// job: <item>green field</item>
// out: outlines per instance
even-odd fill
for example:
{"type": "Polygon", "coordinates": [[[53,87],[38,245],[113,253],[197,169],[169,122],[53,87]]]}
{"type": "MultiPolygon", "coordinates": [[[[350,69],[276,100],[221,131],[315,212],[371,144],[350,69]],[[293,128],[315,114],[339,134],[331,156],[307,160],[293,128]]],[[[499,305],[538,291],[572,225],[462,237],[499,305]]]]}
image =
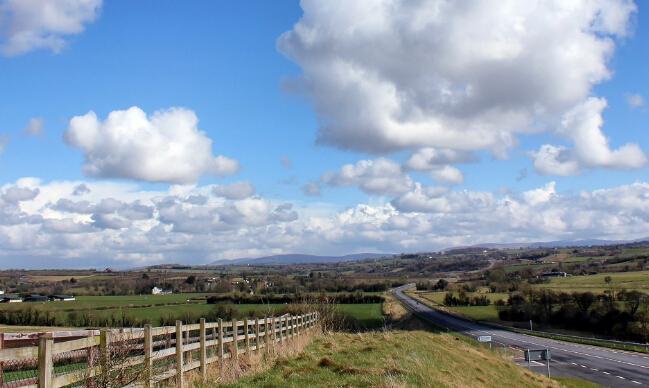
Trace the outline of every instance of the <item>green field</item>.
{"type": "Polygon", "coordinates": [[[153,305],[185,304],[190,302],[195,299],[193,302],[200,303],[204,302],[203,298],[211,294],[201,293],[188,293],[184,294],[160,295],[137,295],[115,296],[78,296],[75,301],[65,301],[37,303],[26,303],[4,304],[0,305],[0,310],[22,309],[30,306],[43,311],[65,311],[110,308],[124,308],[153,305]]]}
{"type": "MultiPolygon", "coordinates": [[[[438,304],[442,304],[445,296],[448,292],[444,291],[431,292],[425,291],[416,293],[422,296],[429,300],[438,304]]],[[[509,297],[509,293],[479,293],[467,293],[467,296],[471,297],[476,296],[480,296],[484,295],[493,303],[499,300],[507,301],[509,297]]],[[[459,294],[455,291],[454,295],[456,296],[459,294]]]]}
{"type": "Polygon", "coordinates": [[[649,292],[649,271],[637,271],[633,272],[600,273],[595,275],[573,276],[551,279],[549,283],[535,285],[536,288],[544,288],[565,291],[582,291],[580,292],[590,291],[594,293],[601,293],[611,286],[620,289],[635,290],[649,292]],[[605,281],[606,276],[610,276],[612,280],[610,286],[605,281]]]}
{"type": "MultiPolygon", "coordinates": [[[[492,304],[487,306],[444,306],[444,308],[450,311],[467,317],[475,320],[488,321],[498,321],[498,312],[495,305],[492,304]]],[[[443,301],[446,292],[418,292],[410,295],[415,295],[432,304],[443,306],[443,301]]],[[[484,294],[468,293],[469,296],[478,295],[486,295],[491,302],[493,303],[498,300],[508,300],[508,293],[488,293],[484,294]]]]}
{"type": "Polygon", "coordinates": [[[382,311],[382,307],[380,303],[376,303],[372,304],[341,304],[337,305],[338,311],[344,315],[354,319],[360,323],[362,327],[369,328],[378,328],[382,327],[384,323],[384,319],[382,311]]]}
{"type": "MultiPolygon", "coordinates": [[[[79,326],[87,317],[97,320],[113,319],[113,325],[138,326],[146,322],[157,325],[178,319],[189,321],[196,320],[200,317],[214,317],[216,309],[233,308],[239,316],[258,317],[269,316],[278,312],[285,311],[288,305],[284,304],[206,304],[205,299],[206,294],[195,294],[153,295],[126,296],[91,296],[79,297],[76,301],[64,302],[28,303],[6,304],[0,305],[0,312],[33,310],[41,314],[47,312],[56,319],[56,326],[79,326]]],[[[337,305],[338,310],[344,315],[354,319],[363,327],[372,328],[380,327],[383,323],[383,319],[380,302],[372,304],[341,304],[337,305]]],[[[3,327],[2,331],[11,331],[11,326],[3,327]]]]}

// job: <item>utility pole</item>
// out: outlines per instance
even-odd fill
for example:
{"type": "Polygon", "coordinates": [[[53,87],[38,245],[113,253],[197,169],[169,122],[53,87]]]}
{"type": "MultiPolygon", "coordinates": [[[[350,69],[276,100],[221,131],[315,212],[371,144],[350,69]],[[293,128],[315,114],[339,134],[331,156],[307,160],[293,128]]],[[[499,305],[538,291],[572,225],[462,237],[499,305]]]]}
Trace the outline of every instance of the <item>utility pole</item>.
{"type": "Polygon", "coordinates": [[[533,331],[533,324],[531,318],[529,322],[530,322],[530,331],[533,331]]]}

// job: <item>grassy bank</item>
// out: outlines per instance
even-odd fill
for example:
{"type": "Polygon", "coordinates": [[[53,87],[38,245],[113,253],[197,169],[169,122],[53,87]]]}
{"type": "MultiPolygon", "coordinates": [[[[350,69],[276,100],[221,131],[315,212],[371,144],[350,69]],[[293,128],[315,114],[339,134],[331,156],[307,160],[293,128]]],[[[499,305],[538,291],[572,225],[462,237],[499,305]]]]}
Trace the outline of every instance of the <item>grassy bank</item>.
{"type": "Polygon", "coordinates": [[[296,387],[311,386],[323,387],[338,386],[404,386],[493,387],[510,386],[545,387],[560,386],[555,382],[518,367],[497,355],[470,345],[447,334],[439,334],[419,330],[405,331],[376,332],[360,334],[347,334],[337,333],[325,335],[317,339],[296,358],[279,360],[268,372],[245,378],[229,386],[234,387],[257,387],[280,386],[296,387]]]}

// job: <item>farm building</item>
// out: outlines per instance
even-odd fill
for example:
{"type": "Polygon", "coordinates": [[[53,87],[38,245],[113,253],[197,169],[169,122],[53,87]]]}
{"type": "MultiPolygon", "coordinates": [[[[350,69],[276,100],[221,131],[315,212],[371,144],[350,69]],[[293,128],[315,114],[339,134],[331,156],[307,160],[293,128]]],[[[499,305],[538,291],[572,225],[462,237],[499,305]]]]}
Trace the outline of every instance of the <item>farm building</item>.
{"type": "Polygon", "coordinates": [[[74,301],[77,299],[73,296],[67,295],[52,295],[48,298],[52,301],[74,301]]]}
{"type": "Polygon", "coordinates": [[[556,277],[566,277],[569,275],[565,272],[546,272],[541,274],[541,277],[545,278],[556,277]]]}
{"type": "Polygon", "coordinates": [[[0,298],[0,302],[3,303],[18,303],[23,301],[23,300],[20,296],[16,295],[6,294],[1,297],[0,298]]]}
{"type": "Polygon", "coordinates": [[[49,298],[47,296],[36,294],[32,294],[30,295],[29,295],[24,298],[24,302],[45,302],[49,301],[49,298]]]}

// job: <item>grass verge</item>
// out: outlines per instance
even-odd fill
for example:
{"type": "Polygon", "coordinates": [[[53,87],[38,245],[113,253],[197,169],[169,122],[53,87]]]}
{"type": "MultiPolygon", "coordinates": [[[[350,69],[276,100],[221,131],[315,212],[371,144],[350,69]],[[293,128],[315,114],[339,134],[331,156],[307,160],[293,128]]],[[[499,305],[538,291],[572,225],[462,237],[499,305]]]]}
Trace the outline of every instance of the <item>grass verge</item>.
{"type": "Polygon", "coordinates": [[[558,383],[519,367],[494,354],[467,344],[453,335],[434,333],[419,330],[411,331],[398,330],[355,334],[343,333],[333,333],[320,336],[296,358],[278,360],[273,367],[264,373],[244,378],[228,386],[233,387],[258,387],[279,386],[290,387],[377,386],[394,387],[411,386],[462,387],[491,387],[514,386],[539,387],[560,387],[558,383]]]}

